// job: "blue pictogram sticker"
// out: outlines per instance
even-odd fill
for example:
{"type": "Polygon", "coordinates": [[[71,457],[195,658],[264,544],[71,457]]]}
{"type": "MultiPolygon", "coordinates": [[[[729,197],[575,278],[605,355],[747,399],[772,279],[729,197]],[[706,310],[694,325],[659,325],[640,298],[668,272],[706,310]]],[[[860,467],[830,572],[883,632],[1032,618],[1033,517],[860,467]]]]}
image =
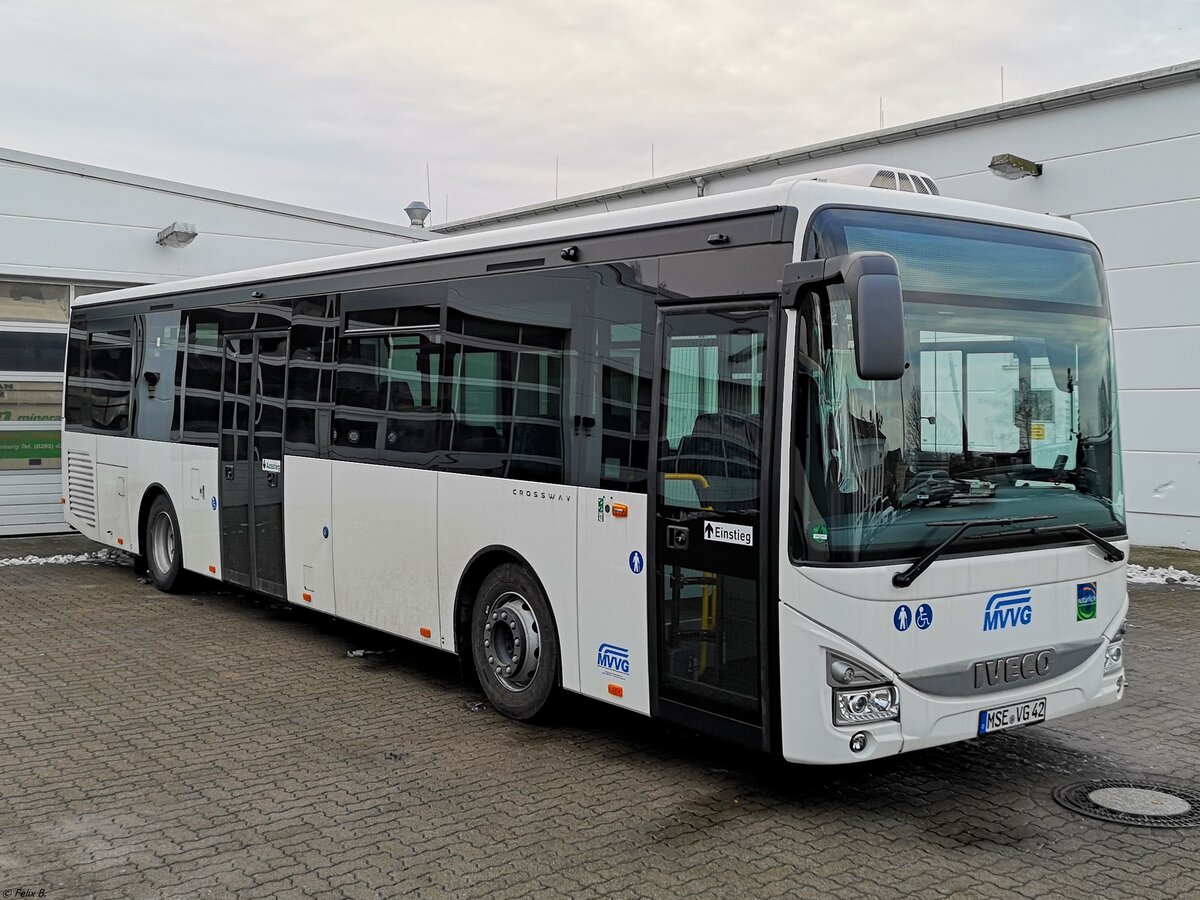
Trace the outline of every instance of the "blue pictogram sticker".
{"type": "Polygon", "coordinates": [[[644,566],[644,559],[641,553],[635,550],[631,552],[628,561],[631,572],[636,575],[642,573],[644,566]]]}
{"type": "Polygon", "coordinates": [[[922,603],[917,608],[915,614],[915,623],[920,630],[926,630],[932,625],[933,619],[933,612],[931,606],[926,603],[922,603]]]}
{"type": "Polygon", "coordinates": [[[912,623],[912,613],[910,608],[906,605],[901,605],[896,608],[893,618],[895,627],[898,631],[903,632],[907,630],[912,623]]]}
{"type": "Polygon", "coordinates": [[[214,495],[211,500],[211,506],[214,511],[217,510],[217,499],[214,495]]]}

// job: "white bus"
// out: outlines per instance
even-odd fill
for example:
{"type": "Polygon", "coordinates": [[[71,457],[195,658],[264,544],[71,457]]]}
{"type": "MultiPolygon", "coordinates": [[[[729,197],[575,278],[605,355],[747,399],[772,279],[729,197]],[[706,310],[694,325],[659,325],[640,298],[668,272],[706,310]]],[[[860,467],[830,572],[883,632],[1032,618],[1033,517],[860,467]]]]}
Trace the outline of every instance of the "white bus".
{"type": "Polygon", "coordinates": [[[1126,548],[1111,331],[1101,257],[1081,227],[1067,220],[942,198],[926,177],[872,166],[747,191],[80,298],[72,307],[63,445],[67,520],[86,536],[144,557],[155,585],[169,592],[191,571],[460,655],[498,711],[524,721],[563,689],[809,764],[873,759],[1054,718],[1115,701],[1122,695],[1126,548]]]}

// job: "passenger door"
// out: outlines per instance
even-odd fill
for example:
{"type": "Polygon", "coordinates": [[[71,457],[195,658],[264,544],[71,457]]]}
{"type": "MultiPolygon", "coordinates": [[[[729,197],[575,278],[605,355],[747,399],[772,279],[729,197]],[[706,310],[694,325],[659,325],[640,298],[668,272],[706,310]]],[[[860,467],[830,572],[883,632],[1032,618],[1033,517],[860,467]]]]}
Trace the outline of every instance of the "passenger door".
{"type": "Polygon", "coordinates": [[[221,538],[223,575],[227,580],[251,589],[284,598],[285,593],[283,542],[283,433],[286,376],[287,338],[284,334],[231,335],[226,339],[221,422],[221,538]]]}
{"type": "Polygon", "coordinates": [[[772,443],[776,312],[770,306],[741,303],[667,309],[660,314],[660,361],[657,377],[656,453],[650,531],[654,577],[649,581],[652,647],[657,657],[652,688],[652,711],[669,719],[756,746],[767,747],[769,701],[772,695],[769,672],[770,570],[773,542],[772,443]]]}

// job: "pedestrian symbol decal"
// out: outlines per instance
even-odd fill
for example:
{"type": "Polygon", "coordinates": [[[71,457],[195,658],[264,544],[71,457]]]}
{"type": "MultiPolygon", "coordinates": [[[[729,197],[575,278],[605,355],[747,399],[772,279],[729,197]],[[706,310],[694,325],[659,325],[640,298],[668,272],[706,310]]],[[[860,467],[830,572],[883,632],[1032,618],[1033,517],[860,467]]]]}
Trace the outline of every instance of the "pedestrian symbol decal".
{"type": "Polygon", "coordinates": [[[644,559],[641,553],[635,550],[631,552],[628,562],[631,572],[636,575],[642,573],[644,566],[644,559]]]}
{"type": "Polygon", "coordinates": [[[910,609],[907,605],[900,605],[895,611],[893,619],[895,627],[898,631],[903,632],[907,630],[912,623],[912,613],[910,609]]]}

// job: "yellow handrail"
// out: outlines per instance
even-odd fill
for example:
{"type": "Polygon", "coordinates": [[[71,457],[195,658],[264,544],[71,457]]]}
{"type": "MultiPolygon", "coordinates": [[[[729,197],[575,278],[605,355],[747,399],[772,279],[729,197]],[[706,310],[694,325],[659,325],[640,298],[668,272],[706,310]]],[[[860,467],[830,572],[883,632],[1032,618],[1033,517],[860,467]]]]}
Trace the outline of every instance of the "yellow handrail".
{"type": "Polygon", "coordinates": [[[677,473],[664,473],[664,480],[687,480],[695,482],[705,489],[709,489],[710,485],[706,478],[699,474],[677,473]]]}

